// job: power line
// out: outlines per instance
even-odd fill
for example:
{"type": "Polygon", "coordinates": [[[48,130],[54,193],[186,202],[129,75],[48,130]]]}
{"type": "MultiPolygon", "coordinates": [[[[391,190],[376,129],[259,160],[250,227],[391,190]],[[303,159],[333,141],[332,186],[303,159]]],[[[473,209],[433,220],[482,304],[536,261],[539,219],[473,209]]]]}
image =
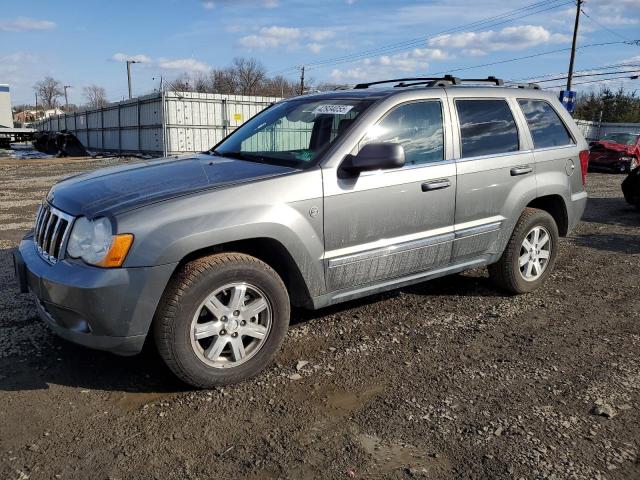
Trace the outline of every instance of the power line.
{"type": "MultiPolygon", "coordinates": [[[[595,73],[589,73],[583,74],[573,75],[574,78],[585,77],[591,77],[609,75],[625,73],[632,74],[637,74],[639,70],[635,69],[636,70],[620,71],[607,72],[595,73]]],[[[567,75],[562,77],[559,77],[545,80],[541,80],[534,83],[539,83],[552,82],[567,79],[567,75]]]]}
{"type": "MultiPolygon", "coordinates": [[[[571,47],[542,52],[534,54],[506,59],[472,66],[455,68],[433,73],[433,75],[436,75],[480,68],[490,66],[507,63],[529,59],[547,55],[569,51],[571,47]]],[[[616,42],[606,42],[583,45],[577,48],[578,50],[588,48],[618,44],[630,44],[634,42],[614,41],[616,42]]]]}
{"type": "MultiPolygon", "coordinates": [[[[539,1],[538,2],[497,15],[442,31],[429,36],[423,36],[365,51],[322,60],[306,64],[307,68],[333,64],[348,63],[354,62],[372,55],[377,55],[385,53],[394,53],[398,51],[405,51],[410,48],[422,45],[428,40],[438,36],[457,32],[472,28],[487,28],[492,27],[561,7],[568,4],[572,4],[572,2],[564,0],[539,1]],[[530,11],[524,15],[517,15],[526,11],[530,11]],[[547,7],[542,9],[539,7],[547,7]]],[[[297,67],[293,66],[273,72],[272,74],[293,70],[297,67]]]]}
{"type": "MultiPolygon", "coordinates": [[[[630,79],[635,80],[639,78],[639,76],[637,75],[633,75],[631,76],[621,76],[602,79],[593,80],[589,81],[577,82],[574,84],[577,85],[595,83],[605,82],[607,81],[621,79],[630,79]]],[[[545,89],[562,88],[565,85],[561,84],[559,85],[558,85],[543,87],[545,89]]]]}
{"type": "MultiPolygon", "coordinates": [[[[640,63],[636,62],[629,62],[625,63],[610,64],[603,66],[587,68],[582,69],[577,71],[577,73],[583,73],[587,72],[604,70],[612,68],[640,67],[640,63]]],[[[511,79],[510,82],[535,82],[539,83],[544,78],[557,76],[562,75],[566,72],[556,72],[554,73],[543,74],[533,77],[530,76],[517,79],[511,79]]]]}

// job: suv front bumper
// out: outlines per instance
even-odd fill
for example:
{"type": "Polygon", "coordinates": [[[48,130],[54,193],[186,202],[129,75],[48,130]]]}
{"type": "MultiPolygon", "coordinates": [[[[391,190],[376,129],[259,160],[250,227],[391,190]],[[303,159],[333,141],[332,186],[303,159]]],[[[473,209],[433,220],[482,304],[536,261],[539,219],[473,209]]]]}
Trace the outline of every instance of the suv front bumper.
{"type": "Polygon", "coordinates": [[[18,250],[14,251],[14,262],[18,284],[22,292],[31,291],[36,297],[37,309],[40,317],[57,335],[70,341],[91,348],[108,351],[122,355],[132,355],[140,352],[143,345],[157,306],[176,264],[168,264],[154,267],[120,268],[107,269],[89,266],[79,261],[60,261],[53,265],[49,264],[38,254],[31,233],[22,240],[18,250]]]}

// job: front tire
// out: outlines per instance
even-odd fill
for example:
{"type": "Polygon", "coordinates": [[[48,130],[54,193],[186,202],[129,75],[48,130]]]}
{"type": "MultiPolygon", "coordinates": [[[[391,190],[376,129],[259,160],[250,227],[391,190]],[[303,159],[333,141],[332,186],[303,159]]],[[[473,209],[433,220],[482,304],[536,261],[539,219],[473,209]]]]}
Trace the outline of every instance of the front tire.
{"type": "Polygon", "coordinates": [[[257,258],[238,253],[222,253],[201,258],[186,264],[176,272],[163,296],[154,320],[154,337],[160,355],[175,375],[185,382],[195,387],[204,388],[241,382],[255,376],[268,365],[282,344],[288,328],[290,312],[290,304],[286,288],[281,279],[273,269],[257,258]]]}
{"type": "Polygon", "coordinates": [[[498,262],[488,267],[490,278],[500,287],[514,294],[520,294],[530,292],[540,287],[551,273],[555,264],[559,241],[558,228],[552,216],[545,211],[533,208],[526,208],[520,217],[504,252],[502,256],[498,262]]]}

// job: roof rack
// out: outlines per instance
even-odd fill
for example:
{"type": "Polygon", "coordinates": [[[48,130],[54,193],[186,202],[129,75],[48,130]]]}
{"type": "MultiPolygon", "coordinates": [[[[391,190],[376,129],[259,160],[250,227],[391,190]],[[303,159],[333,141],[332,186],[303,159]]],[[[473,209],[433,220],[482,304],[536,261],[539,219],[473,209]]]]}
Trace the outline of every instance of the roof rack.
{"type": "MultiPolygon", "coordinates": [[[[447,86],[451,85],[474,84],[489,83],[496,86],[505,86],[505,81],[494,76],[489,76],[485,78],[460,78],[450,75],[446,75],[442,77],[420,77],[402,78],[363,83],[355,85],[354,89],[366,89],[374,85],[390,83],[395,83],[394,88],[410,87],[422,85],[428,87],[447,86]]],[[[513,84],[507,85],[521,88],[530,88],[539,89],[540,87],[534,83],[526,84],[513,84]]]]}
{"type": "Polygon", "coordinates": [[[433,83],[444,82],[450,82],[448,83],[458,85],[461,80],[450,75],[446,75],[443,77],[420,77],[400,78],[357,84],[353,89],[368,89],[370,86],[388,83],[399,83],[394,87],[399,87],[422,84],[428,85],[433,83]],[[405,82],[416,82],[418,83],[405,84],[405,82]]]}
{"type": "Polygon", "coordinates": [[[536,83],[530,83],[532,82],[526,83],[522,83],[508,82],[506,86],[510,87],[514,87],[524,89],[537,89],[537,90],[541,89],[540,85],[536,83]]]}

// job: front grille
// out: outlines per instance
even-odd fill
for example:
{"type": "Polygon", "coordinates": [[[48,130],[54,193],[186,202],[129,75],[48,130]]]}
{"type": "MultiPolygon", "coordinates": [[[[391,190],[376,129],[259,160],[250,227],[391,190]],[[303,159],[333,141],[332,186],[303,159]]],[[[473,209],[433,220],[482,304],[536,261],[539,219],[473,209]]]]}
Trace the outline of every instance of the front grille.
{"type": "Polygon", "coordinates": [[[34,232],[34,242],[39,253],[45,260],[52,264],[64,258],[67,242],[70,235],[74,217],[62,212],[51,206],[45,201],[41,206],[37,215],[34,232]]]}

